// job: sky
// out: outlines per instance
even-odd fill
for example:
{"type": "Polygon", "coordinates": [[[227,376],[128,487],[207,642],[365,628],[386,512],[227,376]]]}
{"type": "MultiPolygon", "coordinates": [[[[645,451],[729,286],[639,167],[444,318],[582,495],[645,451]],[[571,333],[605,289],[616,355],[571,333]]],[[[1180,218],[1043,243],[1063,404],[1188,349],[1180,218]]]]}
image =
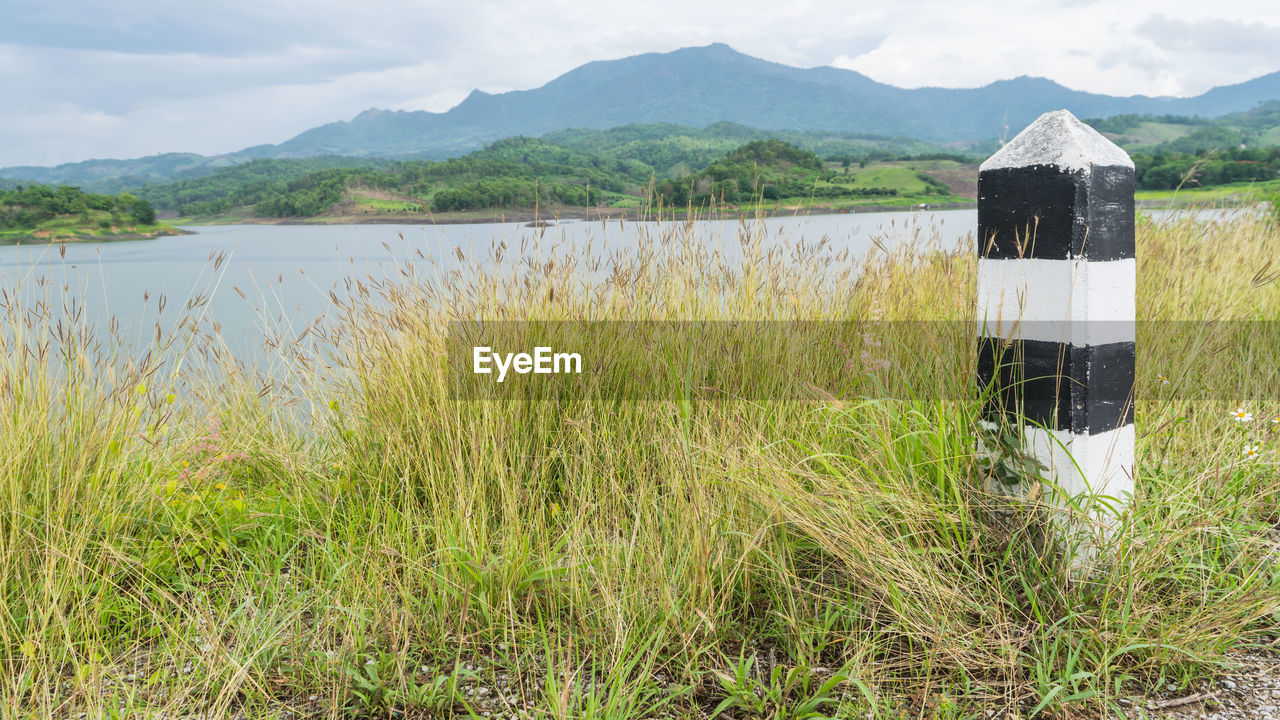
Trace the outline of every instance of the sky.
{"type": "Polygon", "coordinates": [[[349,118],[370,107],[444,112],[477,88],[489,92],[534,88],[585,62],[723,41],[749,55],[800,67],[833,65],[900,87],[971,87],[1022,75],[1046,76],[1070,88],[1102,93],[1187,96],[1280,70],[1280,3],[1275,0],[1024,0],[734,1],[540,0],[536,2],[347,0],[237,0],[191,3],[155,0],[4,0],[0,31],[0,165],[47,165],[105,157],[132,157],[176,151],[216,154],[264,143],[278,143],[319,124],[349,118]]]}

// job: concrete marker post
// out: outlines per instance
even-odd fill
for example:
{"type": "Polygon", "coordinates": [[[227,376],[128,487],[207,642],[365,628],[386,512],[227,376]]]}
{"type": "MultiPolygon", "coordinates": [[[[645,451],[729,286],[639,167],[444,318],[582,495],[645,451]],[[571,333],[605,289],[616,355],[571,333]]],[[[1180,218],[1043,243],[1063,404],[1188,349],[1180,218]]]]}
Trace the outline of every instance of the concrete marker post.
{"type": "Polygon", "coordinates": [[[981,388],[995,381],[998,387],[986,409],[986,422],[998,422],[1012,411],[1021,411],[1030,423],[1018,428],[1026,450],[1048,468],[1048,477],[1060,493],[1055,502],[1084,497],[1104,532],[1114,526],[1116,508],[1087,498],[1106,495],[1126,506],[1134,488],[1133,394],[1135,354],[1134,164],[1125,152],[1063,109],[1043,115],[981,165],[979,178],[977,300],[979,330],[978,373],[981,388]]]}

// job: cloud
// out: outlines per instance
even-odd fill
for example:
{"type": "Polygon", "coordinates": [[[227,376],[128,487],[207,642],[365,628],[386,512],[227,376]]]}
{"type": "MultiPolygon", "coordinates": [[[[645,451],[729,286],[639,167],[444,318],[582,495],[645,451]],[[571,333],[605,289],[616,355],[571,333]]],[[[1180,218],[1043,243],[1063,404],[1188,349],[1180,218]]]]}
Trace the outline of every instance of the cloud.
{"type": "Polygon", "coordinates": [[[96,157],[121,157],[169,151],[226,152],[261,143],[278,142],[317,124],[351,117],[369,107],[445,111],[475,88],[495,92],[536,87],[585,62],[719,42],[764,59],[805,67],[835,64],[896,85],[970,87],[1020,75],[1042,75],[1074,88],[1113,94],[1192,94],[1280,69],[1275,0],[1221,0],[1211,5],[1182,0],[1105,3],[1087,0],[989,0],[981,5],[943,0],[907,0],[876,4],[813,0],[625,1],[542,0],[538,3],[438,0],[231,0],[201,4],[154,0],[62,0],[8,7],[0,31],[0,85],[6,93],[0,108],[0,166],[22,163],[50,164],[96,157]]]}
{"type": "Polygon", "coordinates": [[[1143,72],[1152,81],[1156,81],[1165,73],[1173,68],[1173,62],[1167,58],[1152,52],[1150,48],[1135,44],[1128,44],[1116,49],[1104,51],[1096,56],[1095,61],[1099,69],[1110,71],[1124,67],[1132,68],[1143,72]]]}
{"type": "Polygon", "coordinates": [[[1250,22],[1217,18],[1206,18],[1194,20],[1171,19],[1160,13],[1149,17],[1134,29],[1137,35],[1145,37],[1171,51],[1232,55],[1256,55],[1280,63],[1280,25],[1272,25],[1257,21],[1250,22]]]}

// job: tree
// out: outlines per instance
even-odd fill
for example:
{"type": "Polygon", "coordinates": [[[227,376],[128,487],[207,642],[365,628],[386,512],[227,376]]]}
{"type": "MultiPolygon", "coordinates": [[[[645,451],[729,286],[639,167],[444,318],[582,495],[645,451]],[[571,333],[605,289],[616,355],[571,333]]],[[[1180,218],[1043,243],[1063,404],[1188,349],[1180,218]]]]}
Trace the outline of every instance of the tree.
{"type": "Polygon", "coordinates": [[[138,198],[134,198],[128,211],[137,223],[141,225],[151,225],[156,223],[156,212],[149,202],[144,199],[138,198]]]}

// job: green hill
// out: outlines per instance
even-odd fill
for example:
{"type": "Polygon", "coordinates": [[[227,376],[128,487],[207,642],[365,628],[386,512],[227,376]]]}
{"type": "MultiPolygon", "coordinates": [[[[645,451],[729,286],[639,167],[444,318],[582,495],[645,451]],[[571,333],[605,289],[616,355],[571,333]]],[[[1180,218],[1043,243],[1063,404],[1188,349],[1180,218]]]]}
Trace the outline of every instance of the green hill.
{"type": "Polygon", "coordinates": [[[41,184],[0,191],[0,241],[38,240],[51,242],[96,239],[143,237],[178,234],[178,230],[157,222],[155,212],[148,201],[127,193],[116,196],[86,193],[74,187],[62,186],[55,188],[41,184]]]}
{"type": "Polygon", "coordinates": [[[133,190],[137,195],[149,201],[157,208],[187,216],[210,216],[223,214],[238,208],[255,205],[316,186],[320,176],[299,184],[305,177],[327,172],[329,178],[345,176],[344,170],[353,170],[358,174],[394,165],[392,161],[324,156],[314,158],[257,160],[220,169],[198,178],[144,186],[133,190]]]}
{"type": "Polygon", "coordinates": [[[1208,151],[1234,149],[1243,145],[1247,148],[1259,148],[1280,145],[1280,100],[1263,103],[1248,111],[1233,113],[1214,118],[1170,115],[1143,115],[1131,114],[1102,118],[1086,119],[1087,123],[1131,153],[1154,154],[1160,152],[1181,153],[1201,155],[1208,151]]]}
{"type": "Polygon", "coordinates": [[[1280,101],[1273,101],[1244,112],[1213,118],[1176,116],[1125,115],[1085,121],[1129,152],[1134,159],[1138,189],[1150,191],[1208,188],[1237,184],[1256,184],[1265,192],[1280,184],[1280,101]]]}
{"type": "Polygon", "coordinates": [[[638,160],[653,168],[659,178],[690,172],[706,166],[744,144],[756,140],[776,139],[813,152],[821,157],[884,159],[897,156],[935,153],[945,150],[941,146],[903,137],[817,131],[769,131],[728,122],[718,122],[701,128],[664,123],[626,125],[608,129],[575,128],[546,134],[542,138],[551,143],[592,153],[638,160]]]}
{"type": "MultiPolygon", "coordinates": [[[[446,160],[370,161],[369,165],[307,172],[305,164],[291,160],[262,160],[218,171],[201,179],[143,187],[137,193],[160,209],[199,222],[256,218],[313,218],[319,216],[352,220],[420,216],[426,213],[471,214],[527,209],[583,208],[637,210],[659,204],[666,208],[707,205],[713,194],[721,205],[787,200],[794,205],[902,204],[963,199],[950,195],[945,184],[913,169],[884,168],[892,177],[881,184],[860,171],[849,172],[850,160],[826,162],[813,152],[777,139],[755,140],[719,151],[727,136],[737,132],[750,138],[751,128],[727,127],[663,137],[671,129],[635,126],[624,132],[572,131],[554,138],[570,147],[544,139],[517,137],[504,139],[462,157],[446,160]]],[[[858,163],[865,166],[870,159],[864,154],[858,163]]]]}

